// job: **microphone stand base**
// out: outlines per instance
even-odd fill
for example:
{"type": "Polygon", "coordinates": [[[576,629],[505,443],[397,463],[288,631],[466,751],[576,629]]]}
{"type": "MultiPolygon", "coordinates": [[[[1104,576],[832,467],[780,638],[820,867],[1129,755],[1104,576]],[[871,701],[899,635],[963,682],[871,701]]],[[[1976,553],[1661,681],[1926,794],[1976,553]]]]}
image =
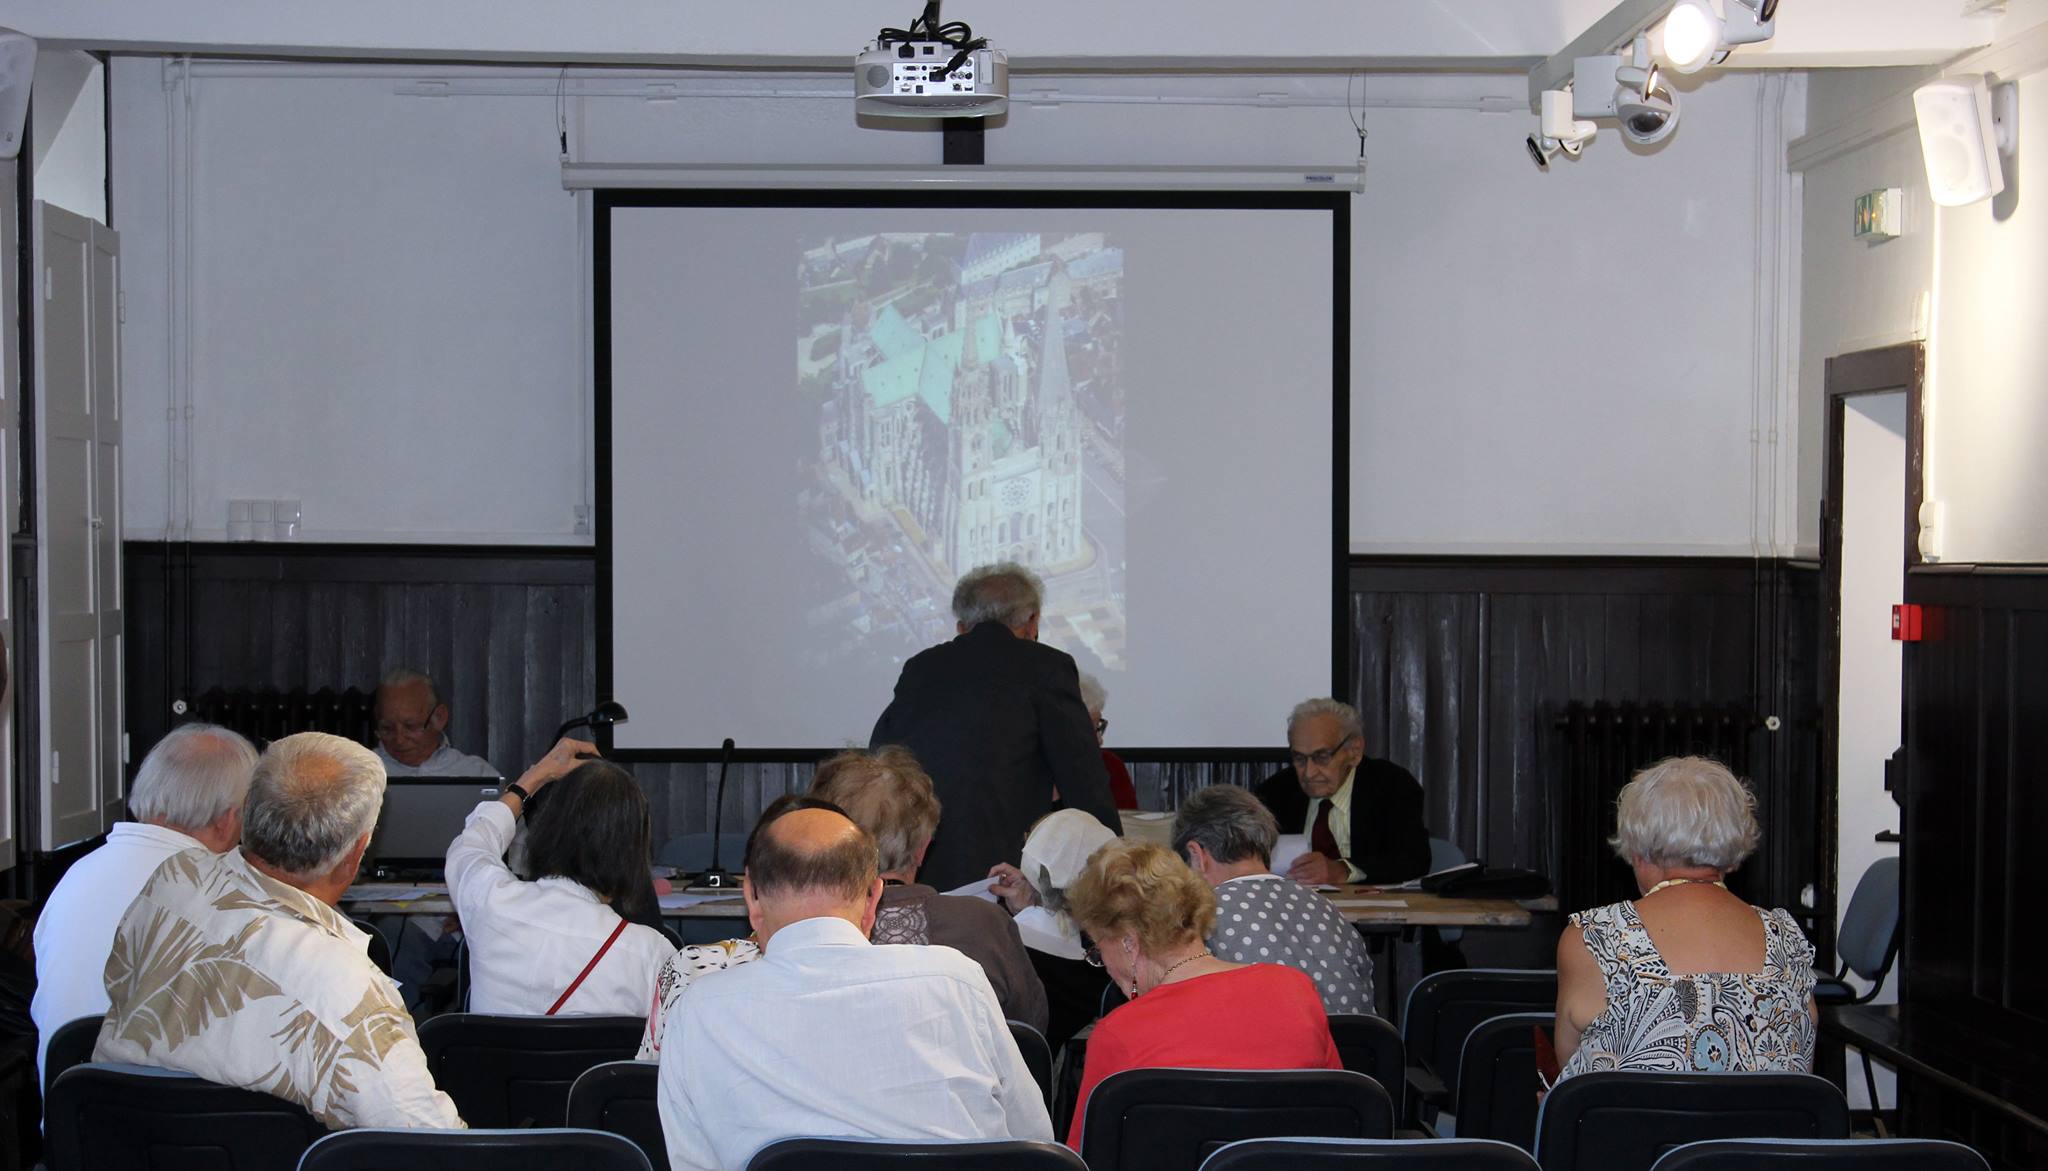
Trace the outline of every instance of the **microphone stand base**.
{"type": "Polygon", "coordinates": [[[740,874],[723,871],[708,871],[689,876],[685,893],[726,893],[737,894],[741,891],[742,878],[740,874]]]}

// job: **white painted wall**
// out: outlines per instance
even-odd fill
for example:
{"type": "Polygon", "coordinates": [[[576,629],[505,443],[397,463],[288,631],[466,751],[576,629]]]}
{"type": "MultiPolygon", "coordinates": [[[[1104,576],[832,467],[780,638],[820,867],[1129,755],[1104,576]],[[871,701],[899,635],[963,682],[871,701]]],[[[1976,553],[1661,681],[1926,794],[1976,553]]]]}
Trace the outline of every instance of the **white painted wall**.
{"type": "MultiPolygon", "coordinates": [[[[116,206],[129,270],[129,482],[167,487],[130,493],[129,530],[142,536],[178,523],[180,437],[161,420],[185,385],[192,387],[192,536],[219,538],[231,496],[298,496],[308,539],[575,540],[574,507],[583,502],[582,283],[575,202],[559,189],[552,71],[353,70],[197,70],[189,135],[156,59],[120,58],[115,65],[116,206]],[[422,77],[512,92],[430,98],[396,92],[422,77]],[[186,295],[177,209],[188,173],[195,218],[186,295]],[[179,373],[189,314],[191,376],[179,373]]],[[[1608,130],[1582,160],[1539,175],[1522,152],[1530,116],[1477,111],[1487,93],[1513,108],[1519,77],[1375,78],[1366,92],[1369,176],[1355,211],[1352,544],[1361,550],[1748,554],[1773,431],[1790,445],[1793,420],[1765,421],[1751,449],[1752,401],[1773,402],[1790,334],[1758,326],[1759,264],[1769,269],[1784,146],[1774,78],[1724,74],[1684,95],[1684,122],[1664,150],[1638,157],[1608,130]]],[[[1054,107],[1020,102],[988,139],[990,163],[1342,163],[1358,154],[1341,78],[1088,78],[1034,79],[1068,97],[1054,107]],[[1110,100],[1165,96],[1211,102],[1270,93],[1313,105],[1277,109],[1110,100]]],[[[708,81],[730,97],[569,99],[573,153],[587,162],[936,162],[940,143],[931,131],[856,126],[845,98],[777,98],[763,90],[820,88],[815,76],[708,81]]],[[[1775,535],[1789,542],[1793,493],[1785,491],[1775,535]]]]}
{"type": "MultiPolygon", "coordinates": [[[[2007,163],[2008,194],[1992,202],[1938,211],[1935,271],[1934,340],[1930,351],[1927,495],[1946,510],[1939,540],[1942,561],[1975,563],[2048,562],[2048,478],[2041,457],[2048,444],[2048,328],[2048,267],[2048,207],[2048,124],[2022,116],[2017,157],[2007,163]]],[[[2048,112],[2048,72],[2019,78],[2021,111],[2048,112]]]]}
{"type": "MultiPolygon", "coordinates": [[[[1851,398],[1845,403],[1841,631],[1837,717],[1838,775],[1838,925],[1858,881],[1872,862],[1897,853],[1898,846],[1874,841],[1878,831],[1899,829],[1899,809],[1883,788],[1885,761],[1902,742],[1902,644],[1890,639],[1890,607],[1903,599],[1905,544],[1903,519],[1906,494],[1906,404],[1904,391],[1851,398]]],[[[1867,1092],[1859,1076],[1849,1082],[1853,1108],[1867,1108],[1867,1092]]],[[[1894,1003],[1896,979],[1889,977],[1877,1003],[1894,1003]]],[[[1879,1096],[1888,1097],[1889,1071],[1880,1071],[1879,1096]]]]}
{"type": "Polygon", "coordinates": [[[35,198],[98,221],[107,222],[106,193],[106,110],[104,66],[93,56],[83,52],[57,50],[38,53],[33,90],[31,149],[35,198]]]}

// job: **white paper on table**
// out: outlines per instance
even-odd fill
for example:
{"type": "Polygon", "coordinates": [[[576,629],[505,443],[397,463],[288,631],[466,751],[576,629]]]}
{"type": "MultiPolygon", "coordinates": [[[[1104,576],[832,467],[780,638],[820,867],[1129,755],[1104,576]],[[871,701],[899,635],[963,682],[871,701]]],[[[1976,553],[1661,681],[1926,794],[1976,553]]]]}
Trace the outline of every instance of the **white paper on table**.
{"type": "Polygon", "coordinates": [[[740,900],[740,893],[736,890],[729,894],[695,894],[678,891],[658,896],[659,908],[666,911],[675,911],[706,903],[723,901],[736,902],[740,900]]]}
{"type": "Polygon", "coordinates": [[[1400,900],[1361,899],[1357,900],[1341,899],[1333,901],[1333,905],[1342,908],[1404,908],[1408,905],[1406,901],[1400,900]]]}
{"type": "Polygon", "coordinates": [[[993,888],[997,881],[995,875],[974,881],[943,893],[948,896],[972,897],[993,903],[998,900],[993,888]]]}
{"type": "Polygon", "coordinates": [[[1295,860],[1309,852],[1309,844],[1307,835],[1297,834],[1281,834],[1276,840],[1271,859],[1271,868],[1273,873],[1285,876],[1295,860]]]}
{"type": "Polygon", "coordinates": [[[343,901],[352,902],[406,902],[438,894],[444,894],[445,890],[414,885],[365,883],[350,887],[345,893],[343,901]]]}

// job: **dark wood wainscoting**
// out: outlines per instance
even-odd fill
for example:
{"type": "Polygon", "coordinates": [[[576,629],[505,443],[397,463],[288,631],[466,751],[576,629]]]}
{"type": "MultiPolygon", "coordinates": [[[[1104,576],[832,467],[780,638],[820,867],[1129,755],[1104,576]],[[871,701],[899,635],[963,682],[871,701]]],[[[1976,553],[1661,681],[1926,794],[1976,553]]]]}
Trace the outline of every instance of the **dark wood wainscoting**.
{"type": "MultiPolygon", "coordinates": [[[[1433,831],[1494,862],[1557,872],[1561,834],[1556,772],[1561,744],[1549,723],[1570,700],[1736,703],[1781,715],[1786,728],[1749,767],[1765,796],[1769,845],[1752,871],[1784,906],[1812,876],[1811,819],[1816,574],[1779,565],[1720,559],[1355,559],[1352,568],[1352,698],[1366,715],[1371,750],[1406,765],[1426,782],[1433,831]]],[[[594,703],[594,562],[587,550],[240,545],[169,546],[136,542],[127,545],[128,711],[136,758],[175,721],[172,705],[216,687],[369,688],[388,665],[414,665],[440,680],[453,711],[450,741],[513,773],[544,749],[555,726],[594,703]]],[[[635,763],[653,804],[656,838],[710,828],[715,765],[635,763]]],[[[1133,762],[1132,771],[1144,804],[1166,808],[1207,783],[1251,783],[1278,767],[1284,712],[1273,712],[1274,762],[1133,762]]],[[[735,763],[725,812],[727,829],[743,828],[769,799],[809,783],[810,762],[735,763]]]]}
{"type": "MultiPolygon", "coordinates": [[[[1957,1076],[1974,1086],[2027,1085],[2039,1110],[2039,1055],[2048,1048],[2048,937],[2038,913],[2039,852],[2048,841],[2048,783],[2043,782],[2043,762],[2048,760],[2048,571],[2036,566],[2027,572],[1913,570],[1907,576],[1906,599],[1925,606],[1925,639],[1906,647],[1904,691],[1907,762],[1902,824],[1904,942],[1901,957],[1900,1001],[1924,1019],[1931,1012],[1956,1021],[1956,1028],[2005,1039],[2009,1068],[1995,1068],[1994,1054],[1975,1052],[1957,1076]]],[[[1976,1145],[2002,1167],[2048,1166],[2048,1124],[2029,1128],[1934,1085],[1907,1077],[1902,1100],[1906,1133],[1948,1133],[1976,1145]]]]}
{"type": "Polygon", "coordinates": [[[1818,569],[1738,559],[1543,558],[1355,559],[1352,571],[1354,695],[1366,718],[1370,750],[1407,766],[1426,782],[1432,831],[1489,862],[1563,874],[1566,819],[1599,815],[1565,804],[1565,742],[1557,720],[1570,702],[1740,706],[1761,720],[1776,715],[1778,728],[1757,728],[1748,760],[1729,762],[1756,784],[1766,842],[1740,877],[1747,898],[1800,912],[1799,895],[1812,882],[1824,905],[1827,891],[1816,879],[1818,569]]]}

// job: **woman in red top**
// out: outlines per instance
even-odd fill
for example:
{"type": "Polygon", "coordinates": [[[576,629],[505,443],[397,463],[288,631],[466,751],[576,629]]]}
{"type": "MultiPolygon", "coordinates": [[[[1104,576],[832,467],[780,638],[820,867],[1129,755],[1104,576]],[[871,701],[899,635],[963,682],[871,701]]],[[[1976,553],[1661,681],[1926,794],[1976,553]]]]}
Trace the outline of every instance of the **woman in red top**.
{"type": "Polygon", "coordinates": [[[1314,982],[1297,969],[1275,965],[1231,963],[1215,958],[1202,943],[1217,916],[1211,889],[1175,854],[1160,845],[1119,840],[1100,848],[1065,894],[1069,913],[1092,941],[1087,958],[1103,966],[1131,1000],[1098,1022],[1089,1040],[1077,1111],[1067,1141],[1078,1152],[1089,1095],[1099,1081],[1124,1069],[1159,1067],[1246,1069],[1342,1068],[1314,982]]]}

